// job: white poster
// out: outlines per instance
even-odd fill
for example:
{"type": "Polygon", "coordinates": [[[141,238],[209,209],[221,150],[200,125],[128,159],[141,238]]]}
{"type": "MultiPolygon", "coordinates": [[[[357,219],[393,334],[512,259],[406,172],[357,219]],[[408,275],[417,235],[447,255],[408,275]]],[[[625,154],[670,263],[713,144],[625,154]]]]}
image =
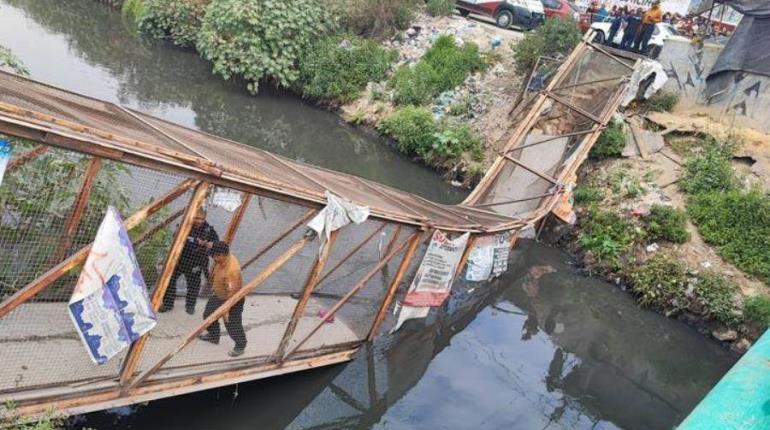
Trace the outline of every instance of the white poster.
{"type": "Polygon", "coordinates": [[[212,197],[211,202],[213,206],[221,208],[229,212],[233,212],[241,206],[242,202],[242,193],[228,188],[217,187],[212,197]]]}
{"type": "Polygon", "coordinates": [[[5,140],[0,140],[0,185],[2,185],[3,179],[7,165],[10,159],[11,155],[11,147],[9,142],[5,140]]]}
{"type": "Polygon", "coordinates": [[[329,239],[332,232],[341,228],[351,223],[357,224],[361,224],[369,217],[370,211],[369,207],[365,206],[358,206],[351,202],[341,198],[326,190],[327,205],[306,225],[316,232],[320,239],[320,244],[319,253],[322,248],[325,241],[329,239]]]}
{"type": "Polygon", "coordinates": [[[451,241],[443,232],[436,230],[433,235],[425,255],[403,302],[405,305],[421,307],[426,306],[441,306],[449,295],[454,274],[467,244],[469,233],[464,234],[451,241]]]}
{"type": "Polygon", "coordinates": [[[475,242],[474,246],[469,255],[468,263],[466,271],[466,280],[471,281],[485,281],[500,275],[507,270],[507,261],[509,252],[511,232],[503,232],[497,234],[479,237],[475,242]]]}
{"type": "Polygon", "coordinates": [[[118,212],[110,206],[98,230],[92,247],[69,302],[69,313],[93,362],[102,365],[156,325],[156,315],[151,306],[146,287],[135,256],[132,244],[118,212]]]}

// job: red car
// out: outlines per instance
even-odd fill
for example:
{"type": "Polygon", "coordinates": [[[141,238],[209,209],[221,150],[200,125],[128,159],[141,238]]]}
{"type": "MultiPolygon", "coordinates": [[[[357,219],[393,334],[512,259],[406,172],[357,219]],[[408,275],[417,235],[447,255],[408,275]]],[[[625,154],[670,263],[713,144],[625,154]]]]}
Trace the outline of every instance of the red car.
{"type": "Polygon", "coordinates": [[[566,0],[542,0],[544,8],[544,13],[547,18],[557,17],[573,19],[576,22],[580,22],[582,12],[575,4],[566,0]]]}
{"type": "Polygon", "coordinates": [[[456,0],[456,6],[462,16],[466,16],[472,13],[487,16],[493,18],[499,27],[504,28],[514,25],[524,29],[529,30],[543,23],[544,19],[544,10],[543,5],[540,0],[505,0],[501,1],[481,0],[456,0]]]}

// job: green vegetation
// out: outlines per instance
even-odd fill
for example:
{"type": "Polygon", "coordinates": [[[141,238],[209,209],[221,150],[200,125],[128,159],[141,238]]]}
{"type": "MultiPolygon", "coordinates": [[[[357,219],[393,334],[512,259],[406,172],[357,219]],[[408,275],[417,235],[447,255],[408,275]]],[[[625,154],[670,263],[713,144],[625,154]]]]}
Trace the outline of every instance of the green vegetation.
{"type": "Polygon", "coordinates": [[[700,314],[706,314],[715,319],[726,324],[735,324],[740,322],[740,313],[736,310],[735,298],[738,293],[738,287],[733,283],[717,273],[711,272],[706,272],[699,275],[694,291],[696,301],[693,307],[701,306],[703,309],[700,314]]]}
{"type": "Polygon", "coordinates": [[[397,30],[405,30],[411,23],[418,7],[419,3],[413,0],[329,0],[327,7],[337,17],[340,24],[345,31],[364,36],[377,38],[391,35],[397,30]]]}
{"type": "Polygon", "coordinates": [[[464,153],[470,153],[473,159],[477,161],[484,159],[481,141],[472,132],[467,126],[446,122],[439,123],[434,120],[432,112],[426,108],[410,106],[406,106],[397,110],[382,121],[378,128],[380,132],[396,139],[398,148],[403,153],[410,156],[416,155],[428,162],[437,163],[444,159],[460,157],[464,153]]]}
{"type": "Polygon", "coordinates": [[[689,194],[699,194],[709,192],[722,192],[734,189],[738,182],[730,161],[735,145],[718,142],[711,138],[706,141],[701,153],[687,159],[684,173],[680,182],[680,187],[689,194]]]}
{"type": "Polygon", "coordinates": [[[623,123],[612,119],[599,137],[589,153],[589,157],[596,159],[602,159],[614,157],[618,157],[621,155],[626,143],[626,138],[623,123]]]}
{"type": "Polygon", "coordinates": [[[645,218],[646,227],[645,229],[650,240],[659,240],[661,239],[676,243],[684,243],[689,241],[691,236],[687,229],[687,215],[683,210],[671,207],[656,204],[652,206],[650,212],[645,218]]]}
{"type": "Polygon", "coordinates": [[[747,321],[751,321],[760,325],[763,331],[770,326],[770,297],[766,296],[754,296],[746,299],[744,305],[744,316],[747,321]]]}
{"type": "Polygon", "coordinates": [[[632,290],[637,296],[640,303],[645,306],[666,310],[672,309],[679,310],[685,308],[686,298],[685,292],[688,284],[687,267],[681,262],[675,258],[663,253],[659,253],[651,258],[644,264],[632,271],[630,275],[632,290]]]}
{"type": "Polygon", "coordinates": [[[206,9],[211,0],[129,0],[124,4],[123,11],[137,17],[138,27],[142,32],[156,38],[167,38],[177,45],[188,47],[195,45],[201,28],[206,9]]]}
{"type": "Polygon", "coordinates": [[[436,17],[443,16],[450,16],[454,14],[455,6],[455,0],[428,0],[426,9],[429,15],[436,17]]]}
{"type": "Polygon", "coordinates": [[[40,417],[34,419],[18,416],[16,404],[12,402],[8,402],[0,406],[0,423],[2,423],[4,429],[13,430],[56,430],[64,427],[67,420],[52,411],[47,412],[40,417]]]}
{"type": "Polygon", "coordinates": [[[617,266],[620,255],[631,248],[637,238],[642,234],[629,219],[609,210],[603,210],[596,207],[591,207],[584,219],[581,232],[578,238],[578,242],[583,249],[590,252],[600,262],[617,266]]]}
{"type": "Polygon", "coordinates": [[[601,202],[605,197],[605,193],[601,188],[595,187],[588,185],[578,185],[573,192],[573,196],[575,204],[581,206],[586,206],[592,204],[601,202]]]}
{"type": "Polygon", "coordinates": [[[0,69],[8,70],[20,75],[25,76],[29,75],[29,72],[25,65],[8,49],[1,45],[0,46],[0,69]]]}
{"type": "Polygon", "coordinates": [[[653,112],[671,112],[679,101],[679,97],[676,93],[662,92],[658,92],[645,101],[643,103],[642,109],[653,112]]]}
{"type": "Polygon", "coordinates": [[[425,105],[430,103],[434,97],[463,83],[466,77],[471,73],[485,69],[487,65],[484,58],[479,54],[478,46],[472,43],[466,43],[462,47],[458,46],[453,36],[449,35],[443,35],[437,39],[433,45],[414,67],[404,66],[397,71],[389,83],[395,90],[395,101],[399,104],[425,105]]]}
{"type": "Polygon", "coordinates": [[[527,73],[535,64],[540,56],[556,57],[560,55],[565,55],[572,51],[581,40],[582,34],[573,19],[546,19],[544,24],[538,27],[533,31],[526,34],[524,38],[513,46],[515,63],[520,73],[527,73]]]}
{"type": "Polygon", "coordinates": [[[207,8],[197,43],[197,47],[202,56],[214,63],[214,72],[227,79],[238,74],[249,81],[248,90],[256,94],[260,80],[270,80],[281,86],[289,86],[299,78],[298,63],[312,44],[334,29],[334,22],[325,5],[313,0],[285,0],[276,2],[257,0],[216,0],[207,8]]]}
{"type": "Polygon", "coordinates": [[[376,42],[355,36],[330,36],[322,39],[314,45],[300,61],[299,70],[300,74],[299,83],[305,96],[313,99],[343,103],[355,100],[368,82],[372,81],[376,82],[385,79],[390,63],[395,60],[396,53],[383,48],[376,42]]]}
{"type": "Polygon", "coordinates": [[[461,117],[469,114],[473,107],[473,102],[471,96],[467,96],[462,99],[451,105],[448,110],[448,113],[453,116],[461,117]]]}

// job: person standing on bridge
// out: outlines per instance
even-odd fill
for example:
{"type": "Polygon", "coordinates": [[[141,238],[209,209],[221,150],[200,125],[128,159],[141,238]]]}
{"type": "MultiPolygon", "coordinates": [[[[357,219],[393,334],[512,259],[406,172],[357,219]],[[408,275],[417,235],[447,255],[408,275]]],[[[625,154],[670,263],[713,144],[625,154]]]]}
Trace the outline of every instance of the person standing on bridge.
{"type": "Polygon", "coordinates": [[[187,285],[186,302],[185,308],[187,313],[191,315],[194,313],[203,275],[208,273],[209,261],[209,252],[214,242],[219,240],[217,233],[211,225],[207,223],[205,210],[200,209],[196,214],[193,220],[193,224],[182,250],[179,260],[175,269],[164,297],[163,303],[159,311],[166,312],[173,309],[176,295],[176,284],[180,276],[184,274],[187,285]]]}
{"type": "MultiPolygon", "coordinates": [[[[203,314],[205,320],[242,288],[242,275],[240,263],[236,257],[230,253],[229,247],[225,242],[217,241],[213,246],[211,251],[214,262],[210,283],[212,287],[212,292],[203,314]]],[[[242,315],[246,298],[241,298],[224,316],[224,321],[228,334],[236,344],[229,354],[232,358],[242,355],[247,344],[247,340],[242,323],[242,315]]],[[[221,331],[218,319],[207,328],[207,333],[201,335],[199,339],[215,344],[219,343],[221,331]]]]}
{"type": "Polygon", "coordinates": [[[635,42],[635,50],[640,53],[646,55],[648,50],[648,44],[654,32],[656,25],[662,21],[662,11],[660,7],[660,0],[654,0],[651,7],[644,15],[642,22],[642,26],[638,36],[635,42]]]}

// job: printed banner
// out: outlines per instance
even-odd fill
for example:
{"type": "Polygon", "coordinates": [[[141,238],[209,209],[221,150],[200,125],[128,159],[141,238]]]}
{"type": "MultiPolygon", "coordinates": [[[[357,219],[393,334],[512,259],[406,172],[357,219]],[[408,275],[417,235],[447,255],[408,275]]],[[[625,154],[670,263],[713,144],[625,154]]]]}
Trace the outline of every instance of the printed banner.
{"type": "Polygon", "coordinates": [[[478,237],[475,242],[474,247],[470,252],[466,272],[466,280],[471,281],[485,281],[495,277],[499,276],[507,270],[508,257],[510,249],[511,232],[503,232],[498,234],[478,237]]]}
{"type": "Polygon", "coordinates": [[[218,186],[212,196],[211,202],[213,206],[221,208],[229,212],[233,212],[241,206],[242,202],[241,193],[235,190],[219,187],[218,186]]]}
{"type": "Polygon", "coordinates": [[[3,180],[6,168],[11,156],[11,146],[9,142],[5,140],[0,140],[0,185],[2,185],[3,180]]]}
{"type": "Polygon", "coordinates": [[[130,239],[117,210],[110,206],[98,230],[92,247],[69,302],[69,313],[94,364],[103,364],[116,355],[156,325],[156,315],[150,304],[146,286],[139,268],[130,239]]]}
{"type": "Polygon", "coordinates": [[[453,240],[449,239],[443,232],[436,230],[432,238],[425,255],[403,302],[404,305],[419,307],[441,306],[449,295],[454,274],[467,244],[469,233],[464,234],[453,240]]]}

